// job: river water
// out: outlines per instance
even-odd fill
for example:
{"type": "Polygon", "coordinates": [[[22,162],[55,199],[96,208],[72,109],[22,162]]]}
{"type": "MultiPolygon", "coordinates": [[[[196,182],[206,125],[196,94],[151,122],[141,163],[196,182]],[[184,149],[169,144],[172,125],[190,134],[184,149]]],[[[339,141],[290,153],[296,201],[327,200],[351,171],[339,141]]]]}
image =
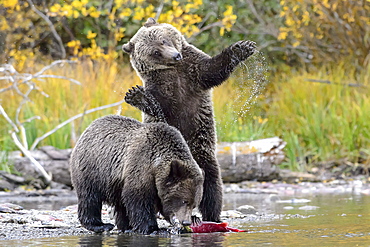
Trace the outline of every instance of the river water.
{"type": "Polygon", "coordinates": [[[150,246],[253,246],[259,245],[269,246],[370,246],[370,198],[368,191],[342,191],[338,192],[333,191],[329,193],[277,194],[264,193],[260,194],[246,193],[225,193],[224,210],[230,210],[235,209],[242,205],[252,205],[259,211],[256,215],[241,219],[237,218],[228,220],[230,226],[248,230],[248,232],[230,233],[191,234],[173,235],[169,237],[161,237],[155,236],[104,234],[100,235],[92,234],[80,236],[67,236],[56,238],[51,238],[10,241],[0,241],[0,246],[124,246],[143,247],[150,246]]]}

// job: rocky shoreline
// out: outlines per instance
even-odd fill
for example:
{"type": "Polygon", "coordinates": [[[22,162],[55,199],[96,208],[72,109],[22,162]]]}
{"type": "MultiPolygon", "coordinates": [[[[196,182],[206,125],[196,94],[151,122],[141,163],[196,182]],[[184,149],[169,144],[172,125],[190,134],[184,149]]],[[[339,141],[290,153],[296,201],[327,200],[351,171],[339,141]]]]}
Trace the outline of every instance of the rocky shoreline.
{"type": "MultiPolygon", "coordinates": [[[[69,190],[42,190],[40,191],[26,191],[4,192],[0,192],[0,240],[15,240],[69,236],[95,234],[83,228],[78,221],[77,216],[77,205],[75,204],[56,210],[25,209],[20,205],[9,203],[24,198],[37,197],[40,202],[44,200],[52,200],[56,201],[69,199],[76,200],[74,192],[69,190]]],[[[225,199],[233,196],[242,197],[248,195],[253,195],[266,198],[272,202],[277,202],[282,198],[300,198],[311,195],[330,193],[354,193],[366,195],[370,195],[370,187],[369,180],[365,177],[345,180],[336,180],[326,183],[319,183],[305,182],[294,184],[290,184],[278,182],[258,183],[260,182],[244,182],[237,184],[224,184],[225,199]]],[[[256,208],[250,205],[243,205],[235,209],[226,210],[222,212],[222,220],[229,223],[231,227],[238,227],[238,224],[253,221],[272,220],[282,215],[259,213],[256,208]]],[[[106,222],[114,223],[110,215],[110,207],[104,207],[102,213],[103,221],[106,222]]],[[[160,227],[168,227],[168,225],[163,219],[158,219],[160,227]]],[[[113,230],[108,234],[118,234],[118,230],[113,230]]]]}

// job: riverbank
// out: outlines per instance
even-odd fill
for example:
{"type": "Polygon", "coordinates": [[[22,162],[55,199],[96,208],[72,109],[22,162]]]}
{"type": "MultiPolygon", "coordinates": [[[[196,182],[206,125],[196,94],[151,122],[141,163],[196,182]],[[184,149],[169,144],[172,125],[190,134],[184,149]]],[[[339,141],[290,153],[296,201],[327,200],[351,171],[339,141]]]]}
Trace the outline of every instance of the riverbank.
{"type": "MultiPolygon", "coordinates": [[[[74,191],[66,190],[45,190],[41,191],[26,191],[0,192],[0,240],[4,240],[44,238],[95,234],[81,227],[77,217],[77,199],[74,191]],[[64,205],[71,203],[68,207],[64,205]],[[59,206],[57,210],[53,209],[59,206]]],[[[334,180],[327,183],[318,183],[306,182],[291,184],[278,182],[274,183],[243,182],[238,184],[224,184],[224,190],[225,194],[224,199],[224,210],[222,213],[222,220],[229,223],[230,227],[238,227],[245,222],[266,221],[281,217],[283,215],[277,215],[266,210],[266,204],[271,204],[287,202],[295,203],[308,202],[310,201],[304,198],[319,194],[347,194],[370,195],[370,185],[368,179],[363,177],[347,180],[334,180]]],[[[114,223],[110,215],[110,207],[104,207],[102,213],[103,221],[106,222],[114,223]]],[[[163,227],[169,226],[164,220],[159,219],[159,225],[163,227]]],[[[118,234],[118,230],[113,230],[109,234],[118,234]]],[[[306,211],[311,205],[306,205],[306,211]]]]}

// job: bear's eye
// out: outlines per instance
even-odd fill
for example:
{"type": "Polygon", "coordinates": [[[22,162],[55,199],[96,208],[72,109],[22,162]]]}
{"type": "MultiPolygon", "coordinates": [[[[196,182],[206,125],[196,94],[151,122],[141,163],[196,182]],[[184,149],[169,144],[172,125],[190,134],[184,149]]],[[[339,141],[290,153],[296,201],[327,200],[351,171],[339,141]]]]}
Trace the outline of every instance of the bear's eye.
{"type": "Polygon", "coordinates": [[[153,52],[154,56],[160,57],[158,56],[161,56],[161,53],[157,50],[155,52],[154,50],[154,54],[153,52]]]}
{"type": "Polygon", "coordinates": [[[182,203],[184,204],[188,204],[189,202],[185,200],[183,200],[182,203]]]}

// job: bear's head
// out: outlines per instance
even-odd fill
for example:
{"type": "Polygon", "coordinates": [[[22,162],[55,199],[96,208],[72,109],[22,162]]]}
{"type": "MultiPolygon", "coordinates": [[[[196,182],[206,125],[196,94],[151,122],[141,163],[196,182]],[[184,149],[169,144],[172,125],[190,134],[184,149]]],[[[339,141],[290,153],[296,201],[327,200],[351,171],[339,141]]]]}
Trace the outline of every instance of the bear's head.
{"type": "Polygon", "coordinates": [[[203,193],[203,187],[204,177],[203,172],[199,167],[194,160],[187,161],[175,160],[170,161],[170,165],[165,173],[167,174],[165,177],[156,181],[157,191],[158,189],[158,195],[161,201],[160,211],[164,218],[173,225],[178,222],[185,226],[191,224],[192,220],[192,212],[195,207],[199,206],[203,193]]]}
{"type": "Polygon", "coordinates": [[[144,73],[150,71],[161,69],[165,69],[173,67],[182,60],[182,56],[181,52],[185,40],[182,34],[175,28],[171,25],[165,23],[159,24],[153,18],[149,18],[146,22],[131,39],[130,41],[122,46],[122,50],[130,55],[131,64],[138,73],[144,73]]]}

